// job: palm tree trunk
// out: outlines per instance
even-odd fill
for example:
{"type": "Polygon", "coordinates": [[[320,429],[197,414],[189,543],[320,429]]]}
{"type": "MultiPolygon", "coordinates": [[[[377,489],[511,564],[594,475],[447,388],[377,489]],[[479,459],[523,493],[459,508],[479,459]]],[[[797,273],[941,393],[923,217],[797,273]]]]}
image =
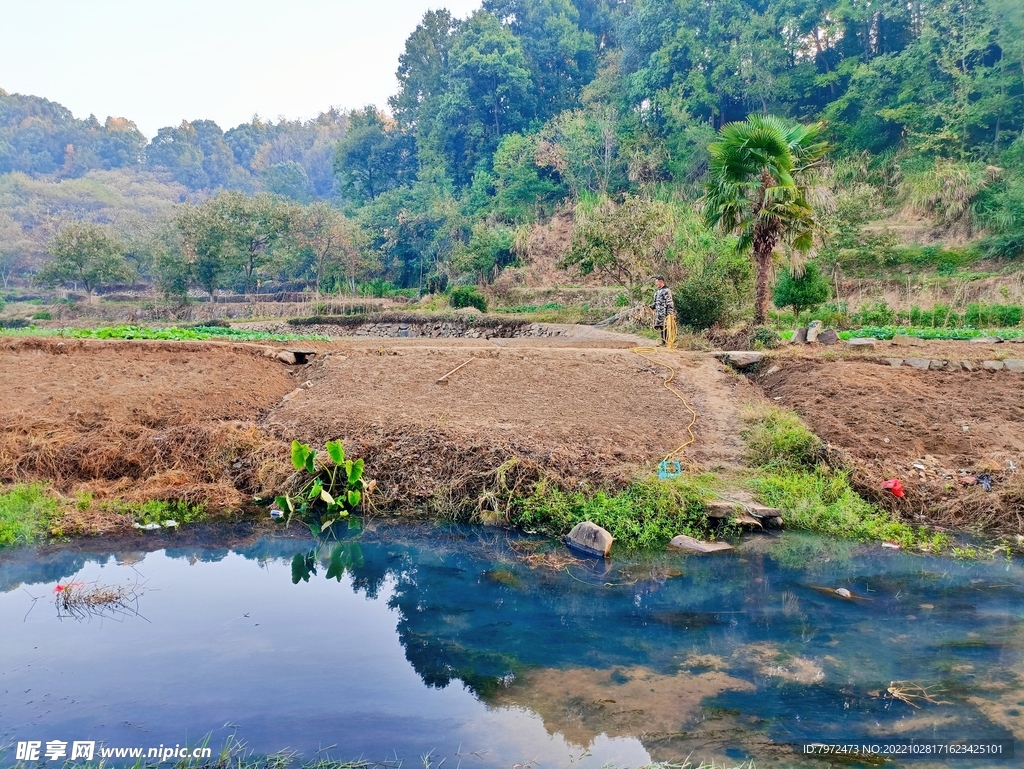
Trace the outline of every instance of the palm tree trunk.
{"type": "Polygon", "coordinates": [[[776,240],[775,235],[768,227],[756,226],[754,231],[753,252],[757,272],[755,287],[755,310],[754,323],[759,326],[767,323],[770,299],[770,281],[772,269],[772,256],[776,240]]]}

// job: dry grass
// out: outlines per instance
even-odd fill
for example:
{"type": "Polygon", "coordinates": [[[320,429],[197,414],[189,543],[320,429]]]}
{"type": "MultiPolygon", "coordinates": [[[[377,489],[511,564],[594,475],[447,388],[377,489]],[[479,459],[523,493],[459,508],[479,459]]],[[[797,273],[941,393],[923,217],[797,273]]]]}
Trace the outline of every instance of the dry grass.
{"type": "Polygon", "coordinates": [[[112,586],[95,583],[71,582],[57,585],[54,591],[59,617],[80,620],[99,618],[122,619],[126,617],[138,615],[138,599],[143,593],[143,587],[138,583],[125,586],[112,586]]]}

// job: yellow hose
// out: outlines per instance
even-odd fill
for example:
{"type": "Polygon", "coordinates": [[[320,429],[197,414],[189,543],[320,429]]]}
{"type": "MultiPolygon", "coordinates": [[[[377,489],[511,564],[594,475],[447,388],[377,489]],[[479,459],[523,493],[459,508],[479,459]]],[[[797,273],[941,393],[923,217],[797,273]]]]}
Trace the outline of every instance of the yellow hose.
{"type": "MultiPolygon", "coordinates": [[[[663,382],[664,386],[680,400],[692,416],[686,428],[689,437],[687,441],[664,457],[663,462],[668,462],[696,441],[696,437],[693,430],[698,417],[697,413],[690,405],[683,394],[671,384],[677,373],[674,366],[649,356],[658,354],[661,348],[651,347],[635,347],[631,351],[655,365],[664,367],[669,369],[671,375],[663,382]]],[[[667,344],[671,347],[675,342],[675,324],[670,315],[666,321],[668,325],[669,337],[667,344]]]]}

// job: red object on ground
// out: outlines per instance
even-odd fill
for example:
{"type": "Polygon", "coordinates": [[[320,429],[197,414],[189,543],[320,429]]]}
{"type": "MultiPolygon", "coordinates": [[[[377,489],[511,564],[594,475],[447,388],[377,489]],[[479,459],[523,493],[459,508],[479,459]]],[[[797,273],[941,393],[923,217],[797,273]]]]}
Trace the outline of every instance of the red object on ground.
{"type": "Polygon", "coordinates": [[[897,497],[902,498],[906,496],[901,482],[898,478],[892,478],[881,483],[881,488],[889,490],[897,497]]]}

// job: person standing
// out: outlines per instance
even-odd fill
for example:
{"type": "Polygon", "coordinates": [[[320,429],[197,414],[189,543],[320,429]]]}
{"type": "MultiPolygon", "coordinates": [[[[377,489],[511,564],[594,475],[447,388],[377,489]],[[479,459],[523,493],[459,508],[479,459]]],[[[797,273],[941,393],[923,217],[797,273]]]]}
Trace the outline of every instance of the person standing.
{"type": "Polygon", "coordinates": [[[655,314],[655,321],[654,328],[660,331],[661,335],[660,346],[667,346],[669,325],[668,318],[674,316],[675,310],[672,294],[665,281],[661,276],[657,276],[655,280],[656,286],[652,308],[655,314]]]}

